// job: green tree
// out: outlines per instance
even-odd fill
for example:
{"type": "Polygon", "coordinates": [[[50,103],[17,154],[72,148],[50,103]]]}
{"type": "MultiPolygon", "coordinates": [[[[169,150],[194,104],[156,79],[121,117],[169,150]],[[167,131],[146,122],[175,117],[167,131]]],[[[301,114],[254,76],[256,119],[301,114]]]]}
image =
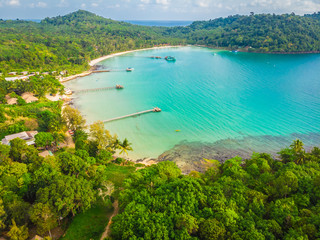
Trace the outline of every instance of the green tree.
{"type": "Polygon", "coordinates": [[[200,224],[199,231],[200,239],[207,240],[217,240],[224,239],[224,238],[226,231],[224,227],[218,220],[214,219],[209,219],[200,224]]]}
{"type": "Polygon", "coordinates": [[[199,227],[196,218],[188,214],[183,214],[179,215],[176,221],[176,227],[179,229],[186,229],[189,235],[190,234],[196,234],[196,231],[197,233],[199,227]]]}
{"type": "Polygon", "coordinates": [[[16,138],[10,141],[10,143],[11,148],[10,149],[10,154],[9,152],[10,158],[14,161],[23,161],[26,159],[26,155],[29,151],[29,148],[25,141],[19,138],[16,138]]]}
{"type": "Polygon", "coordinates": [[[36,135],[35,136],[35,142],[38,147],[46,147],[51,146],[53,141],[54,141],[54,138],[52,134],[50,133],[45,132],[41,132],[36,135]]]}
{"type": "Polygon", "coordinates": [[[67,126],[67,127],[73,131],[81,130],[81,129],[85,128],[86,121],[85,120],[82,116],[79,110],[71,107],[67,105],[63,110],[62,115],[63,119],[67,126]]]}
{"type": "Polygon", "coordinates": [[[8,236],[9,236],[11,240],[26,240],[29,236],[28,229],[25,225],[20,227],[16,225],[16,223],[13,219],[12,221],[12,225],[10,227],[10,231],[8,232],[8,236]]]}
{"type": "Polygon", "coordinates": [[[7,226],[5,225],[6,217],[7,217],[6,214],[3,203],[3,201],[0,196],[0,230],[4,229],[7,226]]]}
{"type": "Polygon", "coordinates": [[[39,203],[35,203],[31,209],[30,214],[30,218],[33,223],[37,226],[37,230],[39,234],[43,235],[47,232],[49,232],[50,237],[52,237],[50,230],[56,226],[57,222],[57,218],[51,208],[48,204],[39,203]]]}
{"type": "Polygon", "coordinates": [[[98,143],[98,149],[105,149],[111,151],[112,151],[113,142],[117,139],[117,136],[116,135],[112,136],[108,130],[105,130],[103,122],[99,121],[91,125],[90,126],[90,135],[92,139],[98,143]]]}
{"type": "Polygon", "coordinates": [[[120,143],[118,147],[120,150],[120,154],[127,154],[128,156],[128,151],[132,151],[133,150],[131,146],[131,142],[130,144],[129,141],[125,138],[122,143],[120,143]]]}
{"type": "Polygon", "coordinates": [[[295,140],[294,140],[292,144],[291,143],[290,148],[294,151],[296,158],[296,163],[299,164],[303,163],[305,158],[305,151],[303,147],[303,142],[298,139],[297,139],[295,140]]]}

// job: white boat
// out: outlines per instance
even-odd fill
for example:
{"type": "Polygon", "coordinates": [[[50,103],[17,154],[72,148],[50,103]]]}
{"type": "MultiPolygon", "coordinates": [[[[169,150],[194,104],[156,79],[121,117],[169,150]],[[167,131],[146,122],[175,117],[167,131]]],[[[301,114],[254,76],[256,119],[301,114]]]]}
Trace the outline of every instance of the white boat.
{"type": "Polygon", "coordinates": [[[64,88],[66,89],[64,90],[66,95],[72,95],[72,91],[68,88],[64,88]]]}

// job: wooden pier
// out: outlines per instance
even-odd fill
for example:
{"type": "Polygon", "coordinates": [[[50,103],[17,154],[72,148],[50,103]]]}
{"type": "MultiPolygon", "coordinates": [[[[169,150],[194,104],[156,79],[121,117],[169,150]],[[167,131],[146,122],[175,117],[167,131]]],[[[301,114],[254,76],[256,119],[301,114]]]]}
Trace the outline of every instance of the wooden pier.
{"type": "Polygon", "coordinates": [[[74,93],[84,93],[88,92],[99,91],[108,90],[117,89],[119,90],[125,88],[121,85],[117,85],[114,87],[104,87],[100,88],[88,89],[84,89],[72,91],[74,93]]]}
{"type": "Polygon", "coordinates": [[[161,109],[157,107],[154,108],[149,110],[148,110],[135,113],[127,115],[120,117],[118,117],[102,121],[103,122],[105,123],[113,121],[122,119],[136,116],[143,114],[149,113],[152,112],[161,112],[161,109]]]}

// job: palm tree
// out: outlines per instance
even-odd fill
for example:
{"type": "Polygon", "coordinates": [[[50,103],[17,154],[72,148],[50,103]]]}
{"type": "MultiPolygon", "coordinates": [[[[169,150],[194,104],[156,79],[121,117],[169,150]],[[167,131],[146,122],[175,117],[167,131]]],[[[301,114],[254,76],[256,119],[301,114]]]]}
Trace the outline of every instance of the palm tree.
{"type": "Polygon", "coordinates": [[[291,148],[294,152],[297,158],[296,161],[297,164],[302,164],[304,161],[304,154],[305,152],[303,146],[304,146],[303,142],[298,139],[297,139],[295,140],[294,140],[292,144],[290,146],[291,148]]]}
{"type": "Polygon", "coordinates": [[[127,154],[128,156],[128,152],[126,151],[131,151],[133,150],[131,146],[132,144],[125,138],[123,142],[119,144],[118,148],[120,149],[120,154],[127,154]]]}
{"type": "Polygon", "coordinates": [[[294,140],[292,144],[290,146],[292,150],[294,150],[295,153],[300,153],[304,151],[303,145],[304,146],[303,142],[298,139],[297,139],[295,140],[294,140]]]}

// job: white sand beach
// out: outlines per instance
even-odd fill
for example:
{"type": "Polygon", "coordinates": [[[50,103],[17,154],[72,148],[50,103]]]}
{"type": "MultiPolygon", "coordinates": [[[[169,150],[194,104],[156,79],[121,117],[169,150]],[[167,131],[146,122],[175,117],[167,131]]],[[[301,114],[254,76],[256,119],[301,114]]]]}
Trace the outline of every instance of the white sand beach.
{"type": "Polygon", "coordinates": [[[166,48],[178,47],[182,47],[178,45],[179,46],[164,46],[148,48],[133,50],[122,52],[112,54],[108,55],[92,60],[89,64],[91,66],[93,66],[100,62],[110,58],[122,55],[129,53],[141,51],[150,50],[166,48]]]}

